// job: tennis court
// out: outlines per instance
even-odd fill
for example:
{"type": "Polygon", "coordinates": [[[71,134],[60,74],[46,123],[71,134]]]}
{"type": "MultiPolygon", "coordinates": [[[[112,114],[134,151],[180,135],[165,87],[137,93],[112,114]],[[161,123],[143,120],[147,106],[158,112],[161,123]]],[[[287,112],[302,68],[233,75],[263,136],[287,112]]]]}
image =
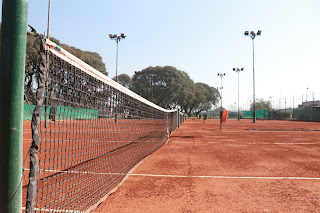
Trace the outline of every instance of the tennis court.
{"type": "Polygon", "coordinates": [[[318,211],[320,199],[317,193],[320,188],[319,146],[318,137],[320,132],[319,123],[280,121],[259,121],[254,125],[251,120],[228,120],[220,131],[219,120],[204,120],[190,119],[185,123],[185,115],[176,109],[168,110],[160,107],[113,81],[50,41],[40,38],[42,59],[39,68],[39,85],[31,121],[24,121],[24,159],[29,159],[24,161],[25,174],[23,182],[23,208],[28,212],[215,212],[260,212],[277,211],[303,212],[318,211]],[[49,51],[49,66],[46,65],[45,48],[49,51]]]}
{"type": "Polygon", "coordinates": [[[126,181],[97,208],[93,212],[201,212],[320,212],[320,144],[319,140],[320,132],[320,124],[311,122],[281,121],[258,120],[254,125],[251,120],[229,120],[223,124],[222,130],[219,129],[219,120],[209,120],[205,122],[195,119],[189,119],[177,130],[171,136],[169,142],[159,149],[140,164],[131,174],[126,181]]]}
{"type": "Polygon", "coordinates": [[[22,181],[23,210],[27,212],[88,212],[93,209],[107,197],[108,193],[122,182],[132,168],[143,159],[158,149],[166,143],[171,133],[183,123],[185,116],[178,109],[168,110],[158,106],[117,83],[50,41],[40,36],[38,38],[41,44],[38,86],[36,93],[36,100],[26,108],[32,113],[31,121],[24,121],[23,166],[25,172],[22,181]]]}

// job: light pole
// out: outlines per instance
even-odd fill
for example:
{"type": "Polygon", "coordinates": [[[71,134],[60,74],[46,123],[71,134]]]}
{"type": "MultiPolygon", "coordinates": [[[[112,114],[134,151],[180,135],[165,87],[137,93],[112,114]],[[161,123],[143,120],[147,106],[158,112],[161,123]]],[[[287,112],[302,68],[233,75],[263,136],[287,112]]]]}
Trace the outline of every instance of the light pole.
{"type": "Polygon", "coordinates": [[[241,68],[233,68],[233,72],[234,70],[237,74],[238,72],[238,121],[240,121],[239,104],[239,73],[242,71],[244,71],[244,68],[239,69],[241,68]]]}
{"type": "Polygon", "coordinates": [[[221,79],[221,88],[220,86],[221,93],[220,91],[221,95],[221,103],[220,118],[220,129],[222,129],[222,108],[223,110],[222,105],[222,88],[223,90],[222,83],[222,78],[227,74],[223,73],[217,73],[217,74],[221,79]]]}
{"type": "Polygon", "coordinates": [[[306,103],[307,101],[307,92],[309,88],[307,86],[306,91],[306,103]]]}
{"type": "Polygon", "coordinates": [[[252,38],[253,52],[253,123],[257,122],[256,121],[256,115],[255,108],[256,110],[255,94],[255,78],[254,61],[254,40],[256,36],[260,36],[261,34],[261,30],[257,30],[259,31],[256,34],[254,31],[250,31],[250,33],[249,35],[249,31],[245,31],[245,36],[250,36],[251,40],[252,38]]]}
{"type": "MultiPolygon", "coordinates": [[[[50,20],[51,4],[51,0],[49,0],[48,3],[48,12],[47,29],[47,39],[50,39],[50,20]]],[[[47,115],[48,101],[47,97],[45,99],[45,127],[46,129],[47,127],[47,115]]],[[[47,55],[47,62],[46,66],[49,67],[49,55],[47,55]]],[[[48,80],[46,83],[46,87],[48,88],[48,80]]],[[[46,96],[49,96],[48,95],[48,93],[46,89],[46,96]]],[[[48,73],[47,71],[47,76],[46,76],[48,79],[48,73]]],[[[50,120],[50,116],[49,114],[49,118],[50,120]]]]}
{"type": "Polygon", "coordinates": [[[149,77],[151,77],[151,81],[152,87],[151,85],[152,97],[152,102],[153,100],[153,77],[158,76],[155,74],[148,74],[149,77]]]}
{"type": "Polygon", "coordinates": [[[284,115],[286,121],[286,96],[285,98],[285,117],[284,115]]]}
{"type": "Polygon", "coordinates": [[[271,96],[269,97],[270,101],[270,104],[272,107],[273,112],[274,110],[274,101],[273,96],[271,96]],[[273,101],[272,106],[271,103],[271,99],[273,101]]]}
{"type": "Polygon", "coordinates": [[[50,30],[50,16],[51,4],[51,0],[49,0],[48,5],[48,17],[47,32],[47,38],[50,39],[50,34],[49,36],[50,30]]]}
{"type": "Polygon", "coordinates": [[[118,66],[118,43],[119,43],[121,39],[125,39],[126,35],[125,37],[124,33],[121,33],[120,37],[119,35],[118,37],[115,33],[114,35],[110,34],[109,33],[109,37],[111,40],[115,40],[117,44],[116,59],[116,83],[118,79],[118,70],[117,72],[118,66]]]}
{"type": "Polygon", "coordinates": [[[140,94],[139,94],[141,97],[141,86],[142,76],[144,73],[144,71],[135,71],[135,74],[139,76],[140,80],[139,86],[139,90],[140,94]]]}
{"type": "MultiPolygon", "coordinates": [[[[269,99],[270,99],[269,102],[271,106],[272,110],[272,111],[273,116],[271,117],[274,117],[274,113],[273,109],[274,111],[271,101],[273,97],[274,96],[270,96],[269,99]]],[[[270,112],[269,114],[269,120],[270,118],[270,112]]]]}

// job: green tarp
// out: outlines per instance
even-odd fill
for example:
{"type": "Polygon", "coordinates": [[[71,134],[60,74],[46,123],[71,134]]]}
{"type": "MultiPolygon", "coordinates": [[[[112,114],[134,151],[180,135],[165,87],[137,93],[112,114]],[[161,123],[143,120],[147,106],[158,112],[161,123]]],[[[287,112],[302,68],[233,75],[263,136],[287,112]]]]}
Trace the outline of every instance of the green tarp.
{"type": "MultiPolygon", "coordinates": [[[[63,106],[56,106],[55,108],[51,107],[47,107],[47,119],[49,118],[49,114],[54,115],[55,119],[59,120],[60,119],[67,119],[65,118],[74,119],[91,119],[98,118],[98,110],[92,109],[88,109],[78,108],[63,106]],[[55,111],[53,114],[53,110],[55,111]]],[[[32,118],[32,114],[35,107],[35,105],[32,105],[24,104],[24,120],[31,120],[32,118]]],[[[45,107],[43,107],[41,113],[41,119],[44,120],[45,118],[45,107]]]]}
{"type": "MultiPolygon", "coordinates": [[[[269,111],[267,110],[258,110],[260,111],[256,111],[256,118],[268,118],[269,116],[269,111]]],[[[253,111],[243,111],[243,116],[241,117],[246,118],[252,118],[253,116],[253,111]]]]}

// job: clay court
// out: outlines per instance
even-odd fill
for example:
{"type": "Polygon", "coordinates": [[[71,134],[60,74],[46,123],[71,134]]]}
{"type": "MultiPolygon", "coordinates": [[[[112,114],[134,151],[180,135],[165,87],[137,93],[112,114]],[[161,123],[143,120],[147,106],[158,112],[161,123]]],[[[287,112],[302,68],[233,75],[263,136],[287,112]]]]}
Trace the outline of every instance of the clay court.
{"type": "Polygon", "coordinates": [[[115,212],[119,213],[148,212],[181,212],[185,213],[204,212],[320,212],[320,124],[312,122],[258,120],[254,125],[251,120],[228,120],[223,125],[222,130],[219,129],[219,120],[207,120],[204,124],[203,120],[189,119],[177,130],[173,133],[167,143],[147,158],[136,167],[125,181],[97,208],[91,212],[115,212]]]}

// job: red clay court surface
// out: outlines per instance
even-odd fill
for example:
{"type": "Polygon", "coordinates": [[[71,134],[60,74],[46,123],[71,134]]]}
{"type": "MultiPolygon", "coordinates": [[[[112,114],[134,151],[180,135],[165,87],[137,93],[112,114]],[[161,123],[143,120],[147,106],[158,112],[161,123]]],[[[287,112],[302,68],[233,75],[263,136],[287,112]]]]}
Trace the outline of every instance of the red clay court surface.
{"type": "Polygon", "coordinates": [[[223,129],[219,130],[219,120],[209,120],[205,122],[194,119],[189,119],[177,130],[171,136],[169,142],[143,161],[132,173],[127,180],[96,209],[91,212],[141,213],[146,212],[180,212],[184,213],[207,212],[320,212],[320,123],[306,122],[257,120],[254,125],[251,120],[229,120],[223,124],[223,129]]]}

